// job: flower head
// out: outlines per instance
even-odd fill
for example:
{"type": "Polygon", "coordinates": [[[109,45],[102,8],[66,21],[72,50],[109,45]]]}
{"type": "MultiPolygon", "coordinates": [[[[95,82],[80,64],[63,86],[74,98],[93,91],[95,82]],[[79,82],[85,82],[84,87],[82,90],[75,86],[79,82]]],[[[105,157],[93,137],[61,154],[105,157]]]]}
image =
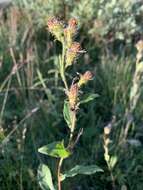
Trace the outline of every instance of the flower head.
{"type": "Polygon", "coordinates": [[[80,87],[84,84],[85,84],[90,80],[93,78],[93,74],[89,71],[86,71],[84,74],[80,75],[80,79],[78,83],[79,88],[80,87]]]}
{"type": "Polygon", "coordinates": [[[72,84],[67,94],[68,96],[68,98],[71,109],[75,109],[77,104],[78,96],[79,89],[77,83],[73,84],[72,84]]]}
{"type": "Polygon", "coordinates": [[[78,22],[75,18],[71,18],[68,23],[68,26],[71,28],[76,28],[78,23],[78,22]]]}
{"type": "Polygon", "coordinates": [[[63,23],[56,18],[54,17],[52,18],[50,18],[47,23],[48,28],[51,33],[58,39],[56,40],[62,41],[63,36],[63,32],[64,28],[63,23]]]}
{"type": "Polygon", "coordinates": [[[77,29],[77,20],[74,18],[73,18],[69,20],[68,25],[64,30],[64,34],[67,45],[67,47],[70,47],[72,43],[73,37],[75,36],[77,29]]]}
{"type": "Polygon", "coordinates": [[[73,62],[77,57],[77,56],[81,49],[80,43],[76,42],[73,42],[68,50],[67,49],[66,56],[66,67],[70,66],[70,64],[71,66],[73,62]]]}
{"type": "Polygon", "coordinates": [[[70,48],[70,52],[71,51],[76,53],[79,52],[81,48],[80,43],[76,42],[73,42],[70,48]]]}

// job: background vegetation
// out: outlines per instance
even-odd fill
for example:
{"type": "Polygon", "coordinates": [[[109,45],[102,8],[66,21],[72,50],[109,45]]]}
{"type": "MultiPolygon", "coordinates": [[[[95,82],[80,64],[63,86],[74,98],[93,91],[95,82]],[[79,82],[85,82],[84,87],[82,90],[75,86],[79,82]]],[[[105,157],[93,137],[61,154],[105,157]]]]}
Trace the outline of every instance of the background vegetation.
{"type": "MultiPolygon", "coordinates": [[[[138,86],[138,93],[133,97],[136,102],[135,107],[131,111],[131,93],[134,89],[136,68],[136,56],[137,52],[135,46],[136,42],[142,38],[143,30],[143,5],[142,1],[126,0],[74,0],[14,0],[11,5],[4,9],[0,9],[0,190],[40,190],[37,179],[37,168],[40,162],[51,163],[53,170],[57,164],[56,160],[48,159],[37,152],[38,148],[55,140],[62,140],[67,132],[61,110],[63,106],[62,100],[64,95],[62,85],[57,68],[58,64],[58,56],[61,52],[61,45],[57,42],[53,42],[53,38],[46,30],[47,20],[50,16],[56,16],[66,21],[73,16],[79,20],[79,34],[77,34],[77,38],[81,43],[86,52],[74,66],[74,71],[83,72],[90,68],[95,75],[94,80],[89,83],[85,90],[99,94],[99,97],[85,106],[83,105],[80,111],[80,117],[77,123],[77,132],[80,127],[84,128],[83,134],[76,148],[76,152],[71,158],[66,160],[64,167],[65,170],[75,163],[96,164],[105,171],[89,177],[79,176],[71,180],[65,181],[63,189],[80,190],[109,190],[113,189],[130,190],[142,190],[143,186],[143,118],[142,71],[140,72],[138,86]],[[104,154],[105,148],[105,134],[104,127],[107,127],[111,129],[109,136],[110,142],[108,145],[108,152],[110,156],[110,163],[107,162],[107,158],[104,154]]],[[[69,78],[73,77],[73,73],[69,70],[69,78]]]]}

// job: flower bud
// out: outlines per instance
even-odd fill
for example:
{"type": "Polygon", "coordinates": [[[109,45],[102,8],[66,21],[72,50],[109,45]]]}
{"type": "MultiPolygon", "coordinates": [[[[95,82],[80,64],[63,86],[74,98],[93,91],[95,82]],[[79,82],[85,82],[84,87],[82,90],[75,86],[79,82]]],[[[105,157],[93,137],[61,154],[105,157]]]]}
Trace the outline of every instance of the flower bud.
{"type": "Polygon", "coordinates": [[[74,35],[75,36],[77,28],[77,20],[74,18],[73,18],[69,20],[67,28],[64,29],[64,34],[68,49],[70,46],[71,46],[74,35]]]}
{"type": "Polygon", "coordinates": [[[72,85],[71,86],[67,94],[68,96],[69,102],[71,109],[75,109],[77,103],[78,97],[78,91],[79,91],[77,83],[72,85]]]}
{"type": "Polygon", "coordinates": [[[75,18],[71,18],[68,23],[68,26],[71,28],[76,28],[76,27],[78,23],[78,22],[75,18]]]}
{"type": "Polygon", "coordinates": [[[66,67],[67,67],[71,65],[72,65],[73,62],[77,56],[81,48],[80,43],[76,42],[73,42],[70,48],[67,50],[66,55],[66,67]]]}
{"type": "Polygon", "coordinates": [[[94,77],[93,76],[91,72],[90,71],[86,71],[83,75],[80,75],[80,79],[78,83],[79,88],[80,87],[84,84],[85,84],[90,80],[94,77]]]}
{"type": "Polygon", "coordinates": [[[47,23],[48,28],[51,33],[55,36],[57,40],[62,41],[63,39],[63,33],[64,27],[62,23],[62,22],[55,18],[50,18],[47,23]]]}

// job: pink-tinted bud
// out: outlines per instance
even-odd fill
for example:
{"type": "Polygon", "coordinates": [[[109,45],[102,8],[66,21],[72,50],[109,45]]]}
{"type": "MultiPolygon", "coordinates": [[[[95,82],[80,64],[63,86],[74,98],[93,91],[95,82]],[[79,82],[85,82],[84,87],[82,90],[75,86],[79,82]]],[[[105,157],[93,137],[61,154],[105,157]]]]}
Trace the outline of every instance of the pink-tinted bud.
{"type": "Polygon", "coordinates": [[[72,84],[70,88],[68,93],[67,93],[69,101],[69,102],[71,109],[75,109],[77,103],[78,95],[78,91],[79,91],[77,83],[76,84],[72,84]]]}
{"type": "Polygon", "coordinates": [[[58,39],[56,40],[62,41],[64,28],[63,23],[56,18],[52,17],[54,18],[50,18],[47,23],[48,28],[51,33],[58,39]]]}
{"type": "Polygon", "coordinates": [[[83,75],[84,80],[88,80],[87,81],[92,79],[93,78],[93,74],[89,71],[86,71],[83,75]]]}
{"type": "Polygon", "coordinates": [[[79,88],[80,87],[84,84],[85,84],[94,77],[93,76],[93,75],[90,71],[86,71],[83,75],[80,75],[80,79],[78,83],[79,88]]]}
{"type": "Polygon", "coordinates": [[[77,27],[78,22],[75,18],[71,18],[68,23],[68,27],[75,28],[77,27]]]}
{"type": "Polygon", "coordinates": [[[68,49],[71,45],[73,40],[74,35],[75,36],[77,29],[77,20],[74,18],[73,18],[69,20],[68,25],[64,30],[65,41],[66,41],[68,49]]]}
{"type": "Polygon", "coordinates": [[[66,67],[70,66],[70,64],[71,66],[73,62],[76,58],[81,49],[80,43],[76,42],[73,42],[69,49],[67,50],[66,55],[66,67]]]}
{"type": "Polygon", "coordinates": [[[50,31],[52,31],[61,26],[61,22],[57,19],[54,17],[52,18],[50,18],[47,23],[47,25],[50,31]]]}
{"type": "Polygon", "coordinates": [[[79,52],[81,48],[80,43],[76,42],[73,42],[69,50],[73,52],[78,53],[79,52]]]}

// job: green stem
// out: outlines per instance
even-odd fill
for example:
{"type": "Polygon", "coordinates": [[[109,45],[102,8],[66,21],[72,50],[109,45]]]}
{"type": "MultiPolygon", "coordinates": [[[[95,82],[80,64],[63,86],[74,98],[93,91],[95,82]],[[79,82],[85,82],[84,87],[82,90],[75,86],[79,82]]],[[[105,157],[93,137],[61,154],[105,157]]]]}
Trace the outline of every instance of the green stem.
{"type": "Polygon", "coordinates": [[[65,87],[68,92],[68,87],[65,75],[65,57],[66,49],[64,41],[62,44],[63,44],[62,57],[61,56],[60,70],[61,77],[65,87]]]}
{"type": "Polygon", "coordinates": [[[61,171],[62,164],[64,159],[62,158],[60,158],[58,165],[57,180],[58,178],[58,190],[61,190],[61,175],[60,177],[61,173],[60,175],[61,171]]]}
{"type": "Polygon", "coordinates": [[[67,147],[70,147],[73,137],[73,133],[75,128],[76,122],[76,111],[72,111],[74,112],[71,112],[72,116],[72,120],[71,129],[70,135],[69,142],[67,147]]]}

